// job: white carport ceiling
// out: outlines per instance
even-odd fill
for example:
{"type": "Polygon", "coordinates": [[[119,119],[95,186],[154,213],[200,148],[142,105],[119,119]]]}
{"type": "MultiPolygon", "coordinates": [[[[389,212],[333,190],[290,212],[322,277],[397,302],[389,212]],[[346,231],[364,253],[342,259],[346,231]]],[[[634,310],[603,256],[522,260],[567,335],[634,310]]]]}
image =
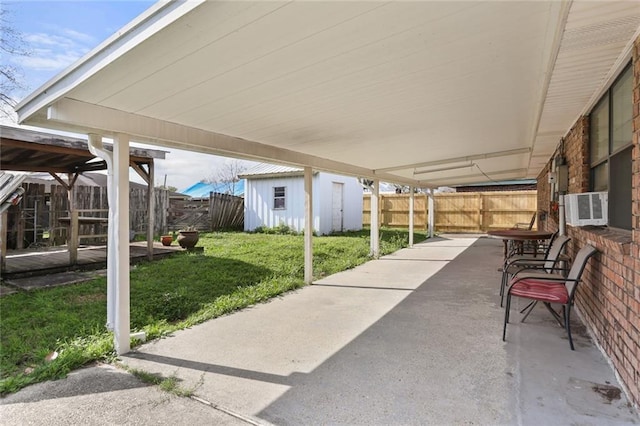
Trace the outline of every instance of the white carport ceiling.
{"type": "Polygon", "coordinates": [[[590,108],[612,78],[630,58],[631,43],[640,27],[640,2],[364,2],[207,2],[157,4],[74,66],[23,101],[17,109],[24,123],[69,130],[130,133],[134,140],[207,152],[286,163],[425,186],[436,186],[518,178],[535,178],[573,122],[590,108]]]}

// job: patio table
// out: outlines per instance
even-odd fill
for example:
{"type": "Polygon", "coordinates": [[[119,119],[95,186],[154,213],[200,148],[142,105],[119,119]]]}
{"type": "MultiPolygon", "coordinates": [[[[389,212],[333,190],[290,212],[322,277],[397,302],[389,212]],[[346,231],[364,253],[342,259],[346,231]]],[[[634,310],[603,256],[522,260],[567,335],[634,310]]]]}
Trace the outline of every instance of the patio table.
{"type": "Polygon", "coordinates": [[[520,242],[536,240],[546,240],[550,239],[554,232],[533,230],[515,229],[500,229],[498,230],[493,230],[486,232],[490,237],[502,239],[504,244],[504,258],[508,258],[508,242],[511,241],[520,242]]]}

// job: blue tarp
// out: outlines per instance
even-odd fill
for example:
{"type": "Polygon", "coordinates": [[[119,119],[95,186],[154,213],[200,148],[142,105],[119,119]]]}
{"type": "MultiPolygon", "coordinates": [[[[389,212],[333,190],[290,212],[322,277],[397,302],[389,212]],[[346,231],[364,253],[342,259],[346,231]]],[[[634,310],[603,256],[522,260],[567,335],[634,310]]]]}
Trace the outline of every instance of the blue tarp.
{"type": "MultiPolygon", "coordinates": [[[[221,183],[214,184],[202,182],[199,182],[179,192],[193,198],[208,198],[211,192],[218,193],[231,193],[231,184],[221,183]]],[[[233,195],[240,196],[244,196],[244,180],[240,180],[233,185],[234,187],[233,195]]]]}

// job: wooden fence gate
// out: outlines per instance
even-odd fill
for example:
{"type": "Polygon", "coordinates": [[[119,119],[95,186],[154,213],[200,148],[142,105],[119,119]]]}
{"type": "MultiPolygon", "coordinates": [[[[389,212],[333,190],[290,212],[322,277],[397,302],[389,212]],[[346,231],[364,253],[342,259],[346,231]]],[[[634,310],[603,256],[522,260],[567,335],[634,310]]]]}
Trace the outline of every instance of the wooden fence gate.
{"type": "Polygon", "coordinates": [[[189,227],[192,227],[200,231],[207,231],[227,229],[242,230],[244,226],[244,198],[226,194],[212,193],[209,198],[197,199],[171,199],[168,211],[168,230],[175,231],[189,227]]]}

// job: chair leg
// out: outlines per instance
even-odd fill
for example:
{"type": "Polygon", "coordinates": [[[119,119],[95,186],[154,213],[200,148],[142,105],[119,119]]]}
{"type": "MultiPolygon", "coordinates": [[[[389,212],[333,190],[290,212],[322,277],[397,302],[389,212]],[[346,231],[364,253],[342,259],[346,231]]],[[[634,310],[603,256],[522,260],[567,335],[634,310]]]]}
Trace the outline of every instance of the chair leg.
{"type": "Polygon", "coordinates": [[[507,291],[506,301],[505,314],[503,328],[503,333],[502,340],[505,341],[506,339],[506,330],[507,324],[509,320],[509,316],[511,300],[511,296],[507,291]]]}
{"type": "Polygon", "coordinates": [[[563,305],[564,318],[565,324],[565,328],[567,332],[571,350],[574,350],[574,345],[572,339],[570,321],[570,306],[565,306],[563,305]]]}
{"type": "Polygon", "coordinates": [[[502,275],[500,291],[500,307],[503,307],[504,297],[504,292],[506,285],[506,280],[507,272],[503,270],[502,275]]]}

